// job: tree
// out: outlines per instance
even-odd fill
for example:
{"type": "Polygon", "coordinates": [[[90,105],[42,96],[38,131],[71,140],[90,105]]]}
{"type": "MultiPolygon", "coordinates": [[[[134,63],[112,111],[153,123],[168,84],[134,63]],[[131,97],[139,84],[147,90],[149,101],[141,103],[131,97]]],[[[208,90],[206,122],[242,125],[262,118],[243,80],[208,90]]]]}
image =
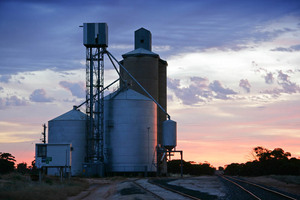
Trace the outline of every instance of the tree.
{"type": "Polygon", "coordinates": [[[279,175],[300,175],[300,160],[295,158],[288,159],[291,155],[291,153],[285,151],[281,148],[275,148],[274,150],[270,150],[260,146],[256,146],[258,147],[253,148],[253,153],[255,157],[254,161],[249,162],[240,164],[234,163],[227,165],[225,170],[225,174],[231,175],[252,176],[257,176],[274,174],[279,175]]]}
{"type": "Polygon", "coordinates": [[[3,174],[8,173],[14,171],[14,164],[15,164],[14,162],[16,161],[14,156],[13,156],[9,153],[4,153],[0,152],[0,174],[3,174]]]}
{"type": "Polygon", "coordinates": [[[259,161],[263,161],[268,160],[271,158],[271,151],[263,147],[259,146],[257,147],[256,147],[252,150],[255,152],[256,156],[257,157],[259,161]]]}
{"type": "Polygon", "coordinates": [[[271,153],[272,158],[276,160],[285,159],[289,159],[287,158],[291,156],[291,153],[287,152],[284,152],[284,150],[280,148],[275,148],[271,153]]]}
{"type": "Polygon", "coordinates": [[[4,153],[0,152],[0,159],[3,159],[8,161],[15,162],[16,161],[14,156],[9,153],[4,153]]]}
{"type": "MultiPolygon", "coordinates": [[[[190,161],[189,162],[183,161],[183,172],[184,174],[197,175],[213,175],[216,169],[209,164],[209,163],[198,164],[194,163],[196,162],[190,161]]],[[[181,161],[179,160],[170,160],[172,161],[168,161],[167,165],[169,174],[170,173],[180,173],[181,167],[180,169],[181,163],[181,161]]]]}
{"type": "Polygon", "coordinates": [[[24,163],[19,163],[17,166],[17,172],[18,172],[22,174],[24,174],[28,172],[27,165],[27,163],[23,162],[24,163]]]}

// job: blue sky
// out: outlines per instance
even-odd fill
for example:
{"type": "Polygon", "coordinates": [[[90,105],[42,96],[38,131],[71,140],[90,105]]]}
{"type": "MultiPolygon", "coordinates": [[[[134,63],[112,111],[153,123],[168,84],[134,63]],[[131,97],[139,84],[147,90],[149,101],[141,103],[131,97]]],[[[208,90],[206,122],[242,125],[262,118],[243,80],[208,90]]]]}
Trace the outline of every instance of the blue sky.
{"type": "MultiPolygon", "coordinates": [[[[14,153],[20,161],[28,155],[32,158],[33,144],[38,141],[41,124],[71,109],[73,104],[80,104],[84,99],[85,71],[85,48],[82,44],[82,30],[79,26],[86,22],[107,22],[109,29],[109,51],[121,60],[121,55],[133,49],[134,31],[142,27],[152,31],[153,50],[169,63],[168,70],[168,111],[178,123],[178,147],[185,151],[186,159],[201,162],[208,161],[216,165],[222,165],[232,161],[244,162],[251,148],[259,144],[268,148],[282,147],[296,156],[300,156],[300,149],[292,141],[299,141],[300,73],[300,2],[291,0],[229,1],[214,0],[192,1],[175,0],[161,1],[92,1],[51,1],[1,0],[0,5],[0,123],[0,151],[8,151],[14,153]],[[236,143],[240,144],[237,151],[229,147],[236,143]],[[227,153],[218,159],[218,152],[227,153]]],[[[107,83],[115,79],[112,67],[108,66],[105,72],[107,83]]]]}

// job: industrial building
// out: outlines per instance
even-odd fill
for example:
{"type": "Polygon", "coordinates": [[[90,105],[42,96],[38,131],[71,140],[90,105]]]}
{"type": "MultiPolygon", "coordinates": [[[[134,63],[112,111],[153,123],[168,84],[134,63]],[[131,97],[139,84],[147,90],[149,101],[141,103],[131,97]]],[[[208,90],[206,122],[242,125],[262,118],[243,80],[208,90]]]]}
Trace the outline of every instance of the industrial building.
{"type": "Polygon", "coordinates": [[[166,166],[167,154],[171,152],[182,152],[173,150],[176,146],[176,122],[171,120],[167,110],[167,62],[161,59],[158,54],[152,52],[152,37],[151,32],[143,28],[135,31],[135,49],[122,55],[123,60],[118,62],[108,50],[108,28],[106,23],[84,23],[83,28],[84,37],[83,42],[86,48],[86,101],[76,106],[70,111],[49,121],[48,126],[48,144],[36,144],[36,157],[39,161],[39,167],[47,167],[49,175],[60,175],[62,168],[71,169],[71,175],[100,175],[100,176],[129,173],[142,173],[154,175],[166,173],[166,166]],[[108,57],[119,76],[117,80],[104,87],[104,54],[108,57]],[[66,144],[70,146],[70,152],[68,157],[59,158],[47,151],[41,154],[41,149],[48,145],[58,145],[66,144]],[[119,84],[118,89],[104,97],[104,91],[113,84],[119,84]],[[61,164],[52,165],[56,159],[61,159],[61,164]],[[79,108],[85,105],[85,113],[81,112],[79,108]],[[69,159],[65,162],[64,158],[69,159]]]}

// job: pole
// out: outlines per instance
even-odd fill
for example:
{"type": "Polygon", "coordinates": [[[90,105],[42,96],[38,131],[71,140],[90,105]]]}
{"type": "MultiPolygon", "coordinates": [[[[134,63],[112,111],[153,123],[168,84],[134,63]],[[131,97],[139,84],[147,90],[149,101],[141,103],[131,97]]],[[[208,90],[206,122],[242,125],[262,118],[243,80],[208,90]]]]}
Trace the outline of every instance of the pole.
{"type": "Polygon", "coordinates": [[[47,127],[44,123],[43,125],[44,130],[43,135],[44,137],[43,142],[45,145],[46,141],[46,129],[47,127]]]}
{"type": "Polygon", "coordinates": [[[181,179],[183,176],[183,153],[184,152],[180,151],[181,157],[181,179]]]}
{"type": "MultiPolygon", "coordinates": [[[[96,126],[97,126],[96,129],[97,130],[96,135],[96,143],[95,147],[96,149],[96,153],[97,163],[100,159],[100,148],[99,150],[100,144],[99,146],[100,138],[100,132],[99,128],[101,129],[102,124],[100,124],[100,109],[103,109],[101,108],[100,107],[100,101],[102,101],[102,99],[100,99],[100,75],[101,77],[100,70],[100,49],[98,46],[97,51],[97,89],[96,87],[97,91],[97,108],[95,116],[95,119],[97,119],[96,126]]],[[[101,150],[102,152],[102,149],[101,150]]]]}
{"type": "MultiPolygon", "coordinates": [[[[149,140],[149,133],[150,127],[147,127],[148,133],[148,149],[147,158],[147,162],[148,164],[147,165],[149,166],[149,162],[150,164],[149,159],[149,150],[150,152],[149,147],[150,149],[149,140]]],[[[148,172],[148,167],[147,169],[148,172]]],[[[151,166],[151,168],[152,168],[152,167],[151,166]]]]}
{"type": "Polygon", "coordinates": [[[94,157],[94,140],[93,141],[94,136],[93,119],[93,105],[94,101],[93,96],[93,87],[94,83],[93,78],[93,61],[92,48],[90,48],[90,80],[90,110],[89,123],[90,121],[89,128],[89,133],[88,133],[90,138],[89,138],[92,144],[90,144],[93,148],[92,148],[89,156],[93,155],[92,157],[94,157]]]}

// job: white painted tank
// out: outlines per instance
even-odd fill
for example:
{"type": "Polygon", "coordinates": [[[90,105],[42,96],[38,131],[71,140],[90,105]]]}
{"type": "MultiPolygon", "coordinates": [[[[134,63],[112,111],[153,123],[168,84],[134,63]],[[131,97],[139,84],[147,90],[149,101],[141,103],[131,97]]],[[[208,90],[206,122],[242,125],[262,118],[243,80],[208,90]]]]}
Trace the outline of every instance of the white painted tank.
{"type": "Polygon", "coordinates": [[[128,90],[115,92],[105,97],[104,107],[105,105],[104,114],[105,123],[104,146],[105,163],[109,172],[156,172],[156,156],[157,134],[157,109],[156,105],[152,100],[133,90],[129,89],[128,90]]]}
{"type": "MultiPolygon", "coordinates": [[[[82,164],[84,161],[86,149],[86,115],[74,107],[72,110],[58,117],[53,119],[48,122],[48,144],[72,144],[72,148],[71,155],[72,153],[71,168],[71,175],[78,175],[82,174],[82,164]]],[[[49,175],[55,175],[58,173],[57,169],[51,169],[51,168],[47,170],[49,175]]]]}
{"type": "Polygon", "coordinates": [[[171,150],[177,146],[177,123],[175,121],[171,120],[167,120],[163,122],[162,132],[163,136],[163,143],[162,145],[169,150],[171,150]]]}

